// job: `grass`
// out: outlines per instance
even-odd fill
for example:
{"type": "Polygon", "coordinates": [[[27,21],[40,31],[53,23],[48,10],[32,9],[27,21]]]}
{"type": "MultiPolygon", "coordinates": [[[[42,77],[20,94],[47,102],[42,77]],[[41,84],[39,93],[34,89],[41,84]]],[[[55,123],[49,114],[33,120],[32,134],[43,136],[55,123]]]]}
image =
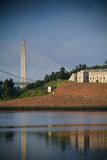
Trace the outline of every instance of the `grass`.
{"type": "Polygon", "coordinates": [[[69,81],[65,80],[58,80],[56,81],[51,81],[41,87],[40,87],[36,89],[25,89],[21,95],[16,98],[20,98],[30,97],[41,96],[49,94],[48,93],[48,89],[47,91],[48,86],[51,86],[52,87],[52,91],[53,90],[58,87],[62,85],[67,82],[69,81]]]}
{"type": "Polygon", "coordinates": [[[44,87],[46,87],[51,86],[53,89],[58,87],[62,85],[67,82],[69,81],[67,80],[59,80],[55,81],[51,81],[44,85],[44,87]]]}
{"type": "MultiPolygon", "coordinates": [[[[63,90],[62,89],[63,88],[64,89],[68,86],[64,85],[64,88],[63,87],[63,84],[67,84],[66,83],[69,81],[64,81],[58,80],[56,81],[52,81],[46,84],[39,88],[35,89],[25,89],[19,98],[25,98],[20,103],[20,99],[19,99],[17,104],[17,100],[12,102],[11,101],[3,104],[4,103],[1,103],[0,110],[32,110],[37,111],[41,110],[46,111],[86,111],[107,111],[107,103],[106,99],[107,91],[105,87],[105,85],[100,87],[95,87],[95,93],[93,93],[93,86],[88,84],[80,84],[72,84],[70,90],[67,89],[66,94],[57,95],[60,91],[62,94],[63,90]],[[58,87],[59,87],[58,89],[59,92],[56,91],[54,96],[52,95],[47,96],[39,98],[36,98],[38,96],[40,96],[48,94],[47,89],[48,86],[51,86],[53,90],[58,87]],[[75,93],[73,97],[72,95],[71,92],[74,88],[75,93]],[[35,97],[35,98],[27,99],[28,100],[27,102],[25,96],[26,97],[35,97]],[[88,88],[89,86],[88,91],[86,85],[89,85],[88,88]],[[90,93],[90,94],[86,96],[86,95],[89,91],[90,93]],[[80,90],[80,94],[78,97],[78,93],[80,90]],[[84,87],[86,87],[86,89],[84,92],[84,87]],[[61,86],[62,86],[61,89],[60,87],[61,86]],[[104,91],[104,95],[103,93],[104,91]],[[9,103],[9,107],[8,105],[9,103]]],[[[70,87],[71,82],[70,84],[69,82],[68,87],[70,87]]]]}

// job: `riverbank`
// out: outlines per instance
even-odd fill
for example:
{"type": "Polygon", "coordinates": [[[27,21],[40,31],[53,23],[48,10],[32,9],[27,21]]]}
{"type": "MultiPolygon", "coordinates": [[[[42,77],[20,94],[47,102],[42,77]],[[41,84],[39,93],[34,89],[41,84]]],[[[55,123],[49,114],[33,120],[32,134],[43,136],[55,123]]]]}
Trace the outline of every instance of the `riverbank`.
{"type": "Polygon", "coordinates": [[[51,94],[37,97],[23,98],[5,101],[1,101],[0,104],[0,109],[3,110],[74,110],[72,111],[79,110],[107,110],[107,84],[95,84],[83,83],[85,84],[79,83],[73,83],[69,82],[61,86],[54,90],[54,94],[51,94]]]}
{"type": "Polygon", "coordinates": [[[30,106],[29,107],[23,106],[19,106],[21,107],[16,106],[12,107],[6,106],[0,106],[0,111],[15,111],[15,110],[19,111],[17,110],[22,111],[28,111],[32,110],[37,111],[107,111],[107,106],[81,106],[75,107],[77,106],[68,107],[64,106],[66,107],[62,106],[64,107],[51,106],[53,107],[47,106],[48,107],[41,106],[37,107],[36,105],[35,107],[33,106],[34,107],[30,106]]]}

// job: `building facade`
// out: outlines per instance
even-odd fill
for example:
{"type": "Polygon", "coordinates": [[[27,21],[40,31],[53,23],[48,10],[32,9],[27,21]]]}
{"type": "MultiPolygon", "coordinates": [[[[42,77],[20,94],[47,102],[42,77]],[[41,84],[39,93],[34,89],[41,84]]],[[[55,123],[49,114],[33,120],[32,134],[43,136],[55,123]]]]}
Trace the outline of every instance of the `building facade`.
{"type": "Polygon", "coordinates": [[[107,83],[107,70],[105,69],[101,69],[97,70],[90,70],[89,73],[89,82],[92,83],[107,83]]]}
{"type": "Polygon", "coordinates": [[[77,73],[73,73],[69,79],[69,81],[76,82],[77,82],[77,73]]]}
{"type": "Polygon", "coordinates": [[[89,72],[87,71],[82,70],[76,73],[73,73],[69,79],[69,81],[76,82],[80,83],[89,82],[89,72]]]}
{"type": "Polygon", "coordinates": [[[82,70],[76,73],[73,73],[69,79],[69,81],[81,83],[87,82],[92,83],[107,83],[107,69],[94,69],[92,70],[82,70]]]}
{"type": "Polygon", "coordinates": [[[81,83],[88,82],[89,82],[89,72],[87,71],[82,70],[79,72],[77,72],[77,82],[81,83]]]}

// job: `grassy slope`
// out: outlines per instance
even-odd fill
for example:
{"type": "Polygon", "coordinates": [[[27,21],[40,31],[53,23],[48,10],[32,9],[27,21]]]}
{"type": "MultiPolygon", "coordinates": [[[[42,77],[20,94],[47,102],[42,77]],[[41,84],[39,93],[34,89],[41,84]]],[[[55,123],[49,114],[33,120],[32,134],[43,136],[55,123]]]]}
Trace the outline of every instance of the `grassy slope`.
{"type": "MultiPolygon", "coordinates": [[[[0,102],[1,109],[7,108],[12,109],[16,108],[14,109],[51,109],[74,110],[95,110],[107,110],[107,84],[102,84],[80,83],[73,83],[66,81],[54,81],[45,85],[43,90],[45,90],[46,91],[48,86],[50,85],[54,87],[54,89],[57,85],[59,87],[54,90],[55,94],[50,94],[41,96],[40,97],[38,93],[37,96],[29,98],[28,93],[26,92],[26,97],[28,98],[25,98],[13,100],[2,102],[0,102]]],[[[41,90],[42,89],[37,89],[40,91],[43,93],[41,90]]],[[[32,96],[31,92],[30,94],[29,92],[30,96],[32,96]]],[[[29,91],[32,92],[37,92],[35,91],[29,91]]],[[[23,93],[23,97],[24,95],[25,93],[23,93]]]]}
{"type": "Polygon", "coordinates": [[[48,93],[47,89],[49,85],[50,86],[52,87],[52,91],[53,90],[58,87],[66,83],[67,82],[69,81],[61,80],[56,80],[58,81],[53,81],[49,82],[41,87],[36,89],[26,89],[18,98],[32,97],[39,96],[47,95],[48,93]]]}

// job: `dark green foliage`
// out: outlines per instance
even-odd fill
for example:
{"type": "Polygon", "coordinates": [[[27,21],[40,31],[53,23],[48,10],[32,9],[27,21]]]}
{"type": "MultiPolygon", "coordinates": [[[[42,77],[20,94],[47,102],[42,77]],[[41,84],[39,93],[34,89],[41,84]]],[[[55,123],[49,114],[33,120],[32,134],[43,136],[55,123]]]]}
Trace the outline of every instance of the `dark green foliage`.
{"type": "Polygon", "coordinates": [[[69,72],[66,71],[64,67],[60,68],[60,71],[58,72],[53,72],[49,75],[46,75],[44,79],[44,84],[45,84],[51,81],[60,79],[63,80],[69,79],[69,75],[70,77],[69,72]]]}
{"type": "Polygon", "coordinates": [[[100,65],[88,66],[86,64],[82,64],[76,65],[76,66],[70,73],[69,71],[70,76],[72,73],[76,73],[81,70],[90,69],[106,69],[107,67],[107,60],[105,60],[104,65],[100,65]]]}
{"type": "Polygon", "coordinates": [[[14,88],[15,90],[14,96],[16,97],[20,95],[22,92],[22,90],[19,86],[14,88]]]}
{"type": "Polygon", "coordinates": [[[65,80],[69,78],[69,74],[65,69],[63,66],[60,70],[59,75],[59,79],[65,80]]]}
{"type": "Polygon", "coordinates": [[[42,80],[38,80],[34,83],[29,83],[26,88],[27,89],[35,89],[43,86],[44,85],[44,81],[42,80]]]}
{"type": "Polygon", "coordinates": [[[88,69],[87,65],[85,64],[78,64],[80,65],[76,65],[76,66],[71,72],[71,73],[75,73],[81,70],[88,69]]]}
{"type": "Polygon", "coordinates": [[[95,65],[87,68],[90,69],[107,69],[107,60],[105,60],[104,65],[95,65]]]}
{"type": "Polygon", "coordinates": [[[39,81],[36,81],[35,86],[35,88],[42,87],[44,83],[45,82],[41,80],[37,80],[39,81]]]}
{"type": "Polygon", "coordinates": [[[3,90],[4,96],[6,99],[10,99],[15,97],[16,96],[15,93],[14,83],[12,79],[8,79],[10,80],[6,79],[3,84],[3,90]]]}
{"type": "Polygon", "coordinates": [[[59,78],[60,79],[65,79],[65,68],[63,66],[61,69],[60,67],[59,78]]]}
{"type": "Polygon", "coordinates": [[[44,82],[45,84],[49,82],[50,80],[49,79],[49,75],[47,74],[44,79],[44,82]]]}
{"type": "Polygon", "coordinates": [[[50,76],[49,77],[49,81],[52,81],[57,79],[55,72],[52,72],[50,76]]]}
{"type": "Polygon", "coordinates": [[[7,99],[11,99],[16,97],[21,93],[20,89],[21,90],[19,87],[15,87],[14,84],[13,80],[11,79],[8,80],[7,78],[4,82],[0,81],[0,99],[4,99],[3,100],[7,99]]]}
{"type": "Polygon", "coordinates": [[[29,83],[26,88],[27,89],[34,89],[35,87],[35,83],[29,83]]]}
{"type": "Polygon", "coordinates": [[[4,98],[3,97],[3,93],[2,88],[3,83],[4,82],[0,81],[0,99],[4,98]]]}

